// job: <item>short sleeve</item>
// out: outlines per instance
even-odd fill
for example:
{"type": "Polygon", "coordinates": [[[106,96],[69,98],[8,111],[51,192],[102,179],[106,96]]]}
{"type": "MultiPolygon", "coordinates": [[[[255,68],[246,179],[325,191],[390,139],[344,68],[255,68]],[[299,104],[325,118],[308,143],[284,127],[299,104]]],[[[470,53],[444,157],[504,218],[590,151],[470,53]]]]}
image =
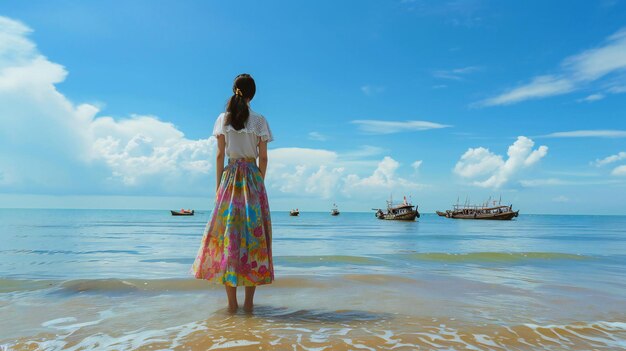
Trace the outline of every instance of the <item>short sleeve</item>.
{"type": "Polygon", "coordinates": [[[262,140],[269,143],[270,142],[274,140],[273,135],[269,126],[269,125],[264,117],[260,116],[261,117],[257,120],[258,125],[255,129],[256,133],[261,139],[262,140]]]}
{"type": "Polygon", "coordinates": [[[219,115],[215,123],[212,135],[217,138],[220,135],[225,135],[224,126],[224,122],[223,117],[224,119],[224,113],[223,113],[219,115]]]}

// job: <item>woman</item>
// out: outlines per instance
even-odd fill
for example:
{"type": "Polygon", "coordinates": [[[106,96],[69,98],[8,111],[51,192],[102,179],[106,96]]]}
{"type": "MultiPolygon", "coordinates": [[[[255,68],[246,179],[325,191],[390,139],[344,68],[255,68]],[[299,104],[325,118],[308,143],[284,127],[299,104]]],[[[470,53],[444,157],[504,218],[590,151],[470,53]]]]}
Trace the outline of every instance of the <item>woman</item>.
{"type": "Polygon", "coordinates": [[[215,206],[210,221],[207,223],[197,256],[192,268],[195,277],[224,285],[227,293],[229,311],[234,312],[238,309],[236,290],[238,286],[245,286],[245,300],[243,308],[247,313],[253,310],[253,300],[256,286],[271,283],[274,278],[271,244],[271,219],[264,182],[268,159],[267,154],[267,143],[273,140],[272,134],[265,118],[250,109],[249,104],[256,92],[255,80],[248,74],[241,74],[235,78],[232,96],[228,102],[226,112],[219,115],[215,123],[213,134],[217,139],[216,175],[217,185],[215,206]],[[224,167],[224,155],[228,156],[228,165],[224,167]]]}

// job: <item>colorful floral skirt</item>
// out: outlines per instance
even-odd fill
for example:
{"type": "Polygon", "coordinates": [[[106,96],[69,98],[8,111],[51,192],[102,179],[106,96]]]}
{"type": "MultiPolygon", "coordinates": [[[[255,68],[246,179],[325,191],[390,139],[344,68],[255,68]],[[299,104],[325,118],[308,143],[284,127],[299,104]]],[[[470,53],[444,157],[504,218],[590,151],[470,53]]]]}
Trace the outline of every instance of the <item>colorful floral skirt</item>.
{"type": "Polygon", "coordinates": [[[272,232],[269,207],[263,179],[254,159],[230,160],[224,170],[216,196],[215,206],[210,221],[207,223],[197,256],[191,269],[196,278],[230,286],[253,286],[272,283],[274,276],[271,245],[272,232]]]}

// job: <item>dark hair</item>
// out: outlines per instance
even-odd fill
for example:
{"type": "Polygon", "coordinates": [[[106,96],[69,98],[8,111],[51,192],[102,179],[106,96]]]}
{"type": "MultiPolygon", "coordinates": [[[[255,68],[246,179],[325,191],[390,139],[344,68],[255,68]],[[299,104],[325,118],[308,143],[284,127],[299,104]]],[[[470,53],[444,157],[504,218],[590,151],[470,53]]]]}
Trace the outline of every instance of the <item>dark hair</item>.
{"type": "Polygon", "coordinates": [[[234,81],[233,86],[233,95],[229,100],[227,104],[226,111],[225,126],[230,125],[236,130],[240,130],[244,128],[249,115],[249,108],[247,104],[247,100],[252,100],[256,91],[256,87],[254,79],[248,74],[244,73],[237,76],[234,81]]]}

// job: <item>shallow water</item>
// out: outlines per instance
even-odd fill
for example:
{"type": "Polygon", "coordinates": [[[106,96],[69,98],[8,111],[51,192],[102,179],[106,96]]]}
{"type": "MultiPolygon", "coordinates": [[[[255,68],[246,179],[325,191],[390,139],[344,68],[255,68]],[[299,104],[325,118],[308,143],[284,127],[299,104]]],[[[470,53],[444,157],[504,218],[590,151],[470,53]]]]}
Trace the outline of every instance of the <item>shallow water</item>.
{"type": "Polygon", "coordinates": [[[290,217],[287,213],[273,212],[276,283],[258,289],[254,314],[229,314],[224,311],[226,300],[221,288],[188,276],[209,211],[190,217],[171,217],[167,211],[37,210],[0,210],[0,346],[13,350],[57,350],[252,349],[346,350],[351,349],[534,350],[617,350],[626,348],[626,216],[549,216],[521,215],[516,220],[501,222],[452,220],[427,214],[414,223],[378,221],[369,213],[343,213],[336,218],[324,213],[302,213],[300,217],[290,217]]]}

